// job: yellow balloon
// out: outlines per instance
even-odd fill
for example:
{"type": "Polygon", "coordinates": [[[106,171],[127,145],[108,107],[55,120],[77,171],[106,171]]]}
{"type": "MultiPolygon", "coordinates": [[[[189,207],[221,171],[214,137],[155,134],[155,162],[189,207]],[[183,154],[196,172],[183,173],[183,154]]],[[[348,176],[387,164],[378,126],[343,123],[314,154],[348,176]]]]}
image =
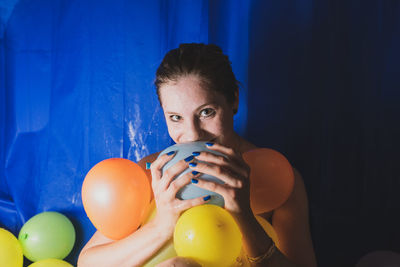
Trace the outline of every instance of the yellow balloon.
{"type": "Polygon", "coordinates": [[[142,266],[144,267],[153,267],[162,262],[169,259],[177,256],[176,252],[175,251],[172,239],[166,243],[153,257],[152,259],[151,259],[142,266]]]}
{"type": "MultiPolygon", "coordinates": [[[[143,267],[153,267],[162,262],[166,260],[177,256],[176,252],[175,251],[172,239],[166,243],[152,258],[143,265],[143,267]]],[[[142,224],[146,224],[147,223],[153,219],[156,213],[156,207],[154,199],[153,199],[150,204],[150,209],[149,209],[147,217],[145,219],[142,224]]]]}
{"type": "Polygon", "coordinates": [[[58,259],[43,259],[45,260],[40,260],[28,266],[29,267],[72,267],[74,266],[65,261],[58,259]]]}
{"type": "Polygon", "coordinates": [[[242,247],[242,236],[239,228],[235,221],[229,212],[219,206],[211,205],[202,205],[191,208],[183,213],[180,217],[175,227],[174,236],[174,246],[178,256],[191,258],[204,266],[211,267],[217,267],[230,266],[234,265],[242,247]]]}
{"type": "Polygon", "coordinates": [[[147,214],[148,215],[144,216],[144,221],[143,219],[142,225],[146,224],[153,219],[156,213],[156,209],[155,200],[153,199],[150,203],[146,212],[147,214]]]}
{"type": "MultiPolygon", "coordinates": [[[[262,226],[264,230],[273,241],[278,248],[279,246],[279,242],[278,237],[274,229],[270,223],[264,218],[258,215],[255,216],[260,225],[262,226]]],[[[237,260],[237,264],[233,266],[235,266],[250,267],[250,263],[248,262],[246,254],[243,248],[242,249],[239,257],[237,260]]]]}
{"type": "Polygon", "coordinates": [[[15,267],[22,267],[23,265],[23,255],[22,248],[17,238],[10,232],[2,228],[0,228],[0,266],[15,267]]]}
{"type": "Polygon", "coordinates": [[[271,224],[264,218],[258,215],[255,216],[257,220],[263,228],[268,235],[273,241],[278,248],[279,246],[279,240],[277,234],[271,224]]]}

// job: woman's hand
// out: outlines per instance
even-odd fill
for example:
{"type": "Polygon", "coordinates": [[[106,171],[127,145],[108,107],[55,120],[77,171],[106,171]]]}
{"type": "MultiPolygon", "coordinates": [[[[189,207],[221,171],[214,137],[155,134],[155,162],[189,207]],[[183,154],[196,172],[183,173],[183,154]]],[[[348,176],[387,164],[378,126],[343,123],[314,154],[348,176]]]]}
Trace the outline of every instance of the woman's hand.
{"type": "Polygon", "coordinates": [[[186,200],[180,200],[176,198],[176,194],[182,187],[191,182],[191,178],[196,178],[201,174],[194,174],[190,171],[178,179],[174,179],[181,174],[184,170],[188,168],[189,163],[193,160],[192,156],[178,162],[169,168],[163,173],[162,170],[163,166],[173,158],[175,154],[170,152],[161,156],[151,164],[152,186],[157,209],[157,212],[154,220],[156,225],[163,228],[164,233],[169,236],[172,236],[176,223],[181,213],[185,210],[198,205],[206,203],[202,197],[186,200]]]}
{"type": "Polygon", "coordinates": [[[251,214],[250,201],[250,181],[249,179],[250,169],[243,159],[241,153],[237,152],[230,148],[218,144],[208,143],[213,145],[207,147],[212,150],[217,151],[225,155],[225,156],[218,155],[205,151],[197,152],[195,157],[198,161],[190,164],[190,168],[201,173],[204,173],[216,177],[225,183],[221,184],[209,181],[198,179],[198,186],[205,189],[218,193],[223,196],[225,203],[225,208],[232,213],[241,214],[251,214]]]}

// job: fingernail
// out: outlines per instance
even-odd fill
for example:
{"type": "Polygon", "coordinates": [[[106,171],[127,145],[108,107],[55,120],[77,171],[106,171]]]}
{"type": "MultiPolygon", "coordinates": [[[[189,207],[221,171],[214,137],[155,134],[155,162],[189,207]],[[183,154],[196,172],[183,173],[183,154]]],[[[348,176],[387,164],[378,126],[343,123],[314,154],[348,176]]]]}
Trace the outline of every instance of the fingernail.
{"type": "Polygon", "coordinates": [[[199,156],[200,154],[200,152],[196,152],[198,151],[194,152],[191,154],[194,156],[199,156]]]}
{"type": "Polygon", "coordinates": [[[146,170],[150,169],[151,165],[151,163],[150,162],[146,162],[146,170]]]}
{"type": "Polygon", "coordinates": [[[204,201],[208,201],[211,197],[212,196],[208,195],[203,198],[204,201]]]}
{"type": "Polygon", "coordinates": [[[192,156],[190,156],[184,159],[186,161],[184,162],[188,162],[192,160],[193,160],[194,157],[192,156]]]}
{"type": "Polygon", "coordinates": [[[204,143],[208,146],[213,146],[215,144],[211,142],[206,142],[208,143],[204,143]]]}
{"type": "Polygon", "coordinates": [[[194,175],[196,175],[200,172],[196,171],[192,171],[193,176],[194,175]]]}
{"type": "Polygon", "coordinates": [[[198,180],[194,178],[192,178],[191,181],[193,184],[197,184],[198,182],[198,180]]]}
{"type": "Polygon", "coordinates": [[[169,156],[170,156],[174,154],[175,152],[176,151],[171,151],[166,154],[169,156]]]}
{"type": "Polygon", "coordinates": [[[192,162],[188,164],[190,165],[188,166],[192,167],[196,167],[197,165],[197,163],[192,162]]]}

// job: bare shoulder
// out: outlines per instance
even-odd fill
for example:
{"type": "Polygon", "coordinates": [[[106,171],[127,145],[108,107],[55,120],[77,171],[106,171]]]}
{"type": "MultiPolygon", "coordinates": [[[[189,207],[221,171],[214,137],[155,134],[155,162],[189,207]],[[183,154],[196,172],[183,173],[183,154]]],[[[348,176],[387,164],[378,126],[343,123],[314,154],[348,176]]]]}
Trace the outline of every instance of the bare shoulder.
{"type": "Polygon", "coordinates": [[[290,201],[302,206],[308,207],[308,202],[306,190],[304,182],[302,176],[299,171],[295,168],[293,168],[294,178],[294,185],[292,193],[288,200],[290,203],[290,201]]]}
{"type": "Polygon", "coordinates": [[[289,197],[285,203],[277,209],[274,213],[279,212],[287,213],[288,215],[292,213],[298,218],[308,216],[308,200],[306,190],[302,176],[297,169],[293,168],[294,179],[294,183],[292,191],[289,197]]]}
{"type": "Polygon", "coordinates": [[[242,153],[244,153],[251,150],[257,149],[258,147],[254,144],[247,140],[242,137],[240,137],[239,146],[239,151],[242,153]]]}
{"type": "Polygon", "coordinates": [[[157,152],[152,154],[151,154],[147,156],[146,156],[139,161],[138,164],[138,165],[143,168],[142,169],[146,170],[146,163],[151,163],[155,161],[160,153],[161,152],[157,152]]]}
{"type": "Polygon", "coordinates": [[[148,155],[141,159],[138,163],[142,162],[147,163],[145,162],[150,162],[150,163],[157,159],[157,158],[160,153],[161,152],[158,152],[148,155]]]}

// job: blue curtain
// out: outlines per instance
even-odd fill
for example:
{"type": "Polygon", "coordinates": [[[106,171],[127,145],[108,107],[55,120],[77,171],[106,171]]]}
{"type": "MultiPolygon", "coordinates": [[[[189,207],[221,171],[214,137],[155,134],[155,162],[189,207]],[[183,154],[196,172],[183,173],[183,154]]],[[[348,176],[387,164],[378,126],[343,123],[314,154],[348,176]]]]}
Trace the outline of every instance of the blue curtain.
{"type": "Polygon", "coordinates": [[[235,74],[241,83],[239,112],[235,119],[236,130],[258,145],[272,147],[284,153],[304,177],[309,197],[312,233],[320,266],[353,266],[362,255],[373,250],[384,249],[400,251],[400,208],[399,149],[400,51],[400,1],[316,1],[306,0],[284,1],[217,1],[183,0],[179,1],[1,0],[0,5],[0,226],[16,234],[29,218],[42,211],[59,211],[71,219],[77,232],[77,243],[67,260],[75,265],[79,251],[95,230],[83,211],[80,190],[85,175],[92,166],[105,158],[124,157],[136,162],[146,155],[161,150],[171,144],[153,85],[154,73],[165,52],[184,42],[202,42],[219,44],[230,57],[235,74]]]}

